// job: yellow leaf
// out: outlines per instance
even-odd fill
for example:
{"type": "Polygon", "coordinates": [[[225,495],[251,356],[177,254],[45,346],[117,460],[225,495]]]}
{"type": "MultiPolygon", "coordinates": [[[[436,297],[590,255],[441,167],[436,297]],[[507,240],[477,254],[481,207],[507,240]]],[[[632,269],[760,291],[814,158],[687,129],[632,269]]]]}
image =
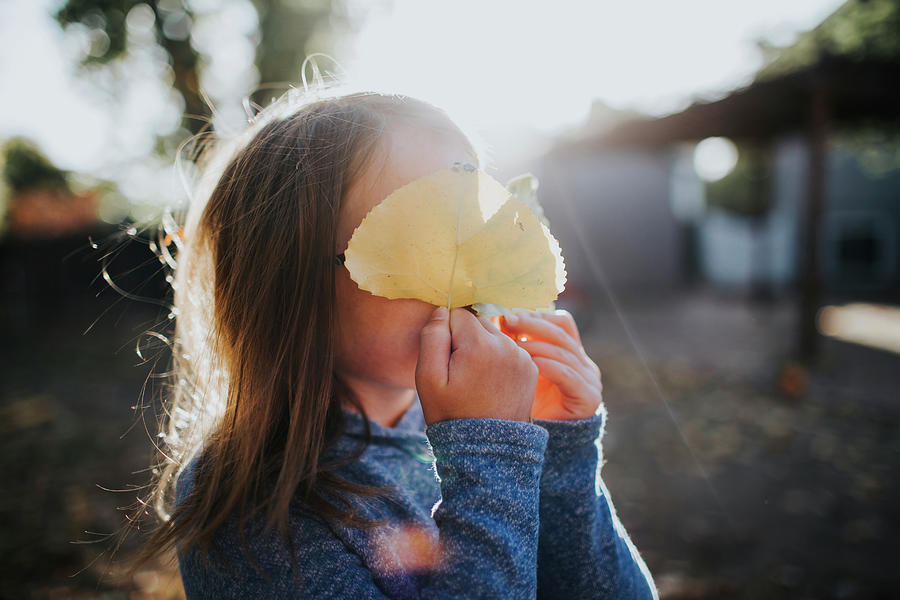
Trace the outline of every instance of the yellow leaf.
{"type": "Polygon", "coordinates": [[[442,170],[420,178],[396,190],[371,210],[355,231],[345,253],[345,265],[360,288],[388,298],[416,298],[432,304],[453,308],[480,303],[501,305],[510,308],[535,309],[548,308],[563,290],[566,276],[559,244],[528,206],[514,197],[504,186],[482,171],[467,165],[442,170]]]}

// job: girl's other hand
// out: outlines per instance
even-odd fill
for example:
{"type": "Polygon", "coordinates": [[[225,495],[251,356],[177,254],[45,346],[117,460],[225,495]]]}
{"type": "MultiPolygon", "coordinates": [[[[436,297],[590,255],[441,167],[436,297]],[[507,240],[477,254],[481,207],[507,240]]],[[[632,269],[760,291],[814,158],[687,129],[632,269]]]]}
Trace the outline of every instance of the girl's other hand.
{"type": "Polygon", "coordinates": [[[477,317],[465,309],[458,308],[448,312],[445,307],[438,307],[421,331],[420,350],[415,377],[426,423],[431,424],[445,420],[465,418],[490,418],[520,421],[529,421],[538,378],[538,367],[527,352],[484,317],[477,317]]]}
{"type": "Polygon", "coordinates": [[[588,418],[594,415],[602,402],[602,387],[600,370],[584,351],[576,323],[569,312],[557,309],[554,313],[536,312],[519,312],[510,318],[500,318],[500,329],[530,354],[539,370],[539,378],[531,414],[536,418],[550,420],[574,420],[588,418]]]}

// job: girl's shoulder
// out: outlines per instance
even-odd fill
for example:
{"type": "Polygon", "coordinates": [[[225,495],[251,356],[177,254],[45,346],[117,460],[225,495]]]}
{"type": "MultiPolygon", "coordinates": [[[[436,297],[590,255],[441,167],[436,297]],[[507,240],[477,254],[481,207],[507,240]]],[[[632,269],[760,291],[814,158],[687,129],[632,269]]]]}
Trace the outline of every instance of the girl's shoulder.
{"type": "Polygon", "coordinates": [[[190,459],[177,475],[174,496],[174,504],[177,509],[184,501],[193,489],[195,480],[195,473],[198,467],[200,459],[200,454],[198,453],[190,459]]]}
{"type": "MultiPolygon", "coordinates": [[[[208,554],[195,545],[185,549],[179,547],[177,557],[187,597],[241,598],[254,597],[294,598],[298,589],[308,589],[316,598],[320,594],[333,598],[333,591],[314,588],[330,580],[322,574],[337,569],[363,569],[361,561],[345,544],[324,519],[293,505],[289,515],[288,536],[284,536],[275,528],[268,528],[263,511],[251,514],[233,514],[217,529],[208,554]]],[[[190,461],[178,476],[175,494],[175,506],[179,507],[194,489],[200,463],[199,455],[190,461]]]]}

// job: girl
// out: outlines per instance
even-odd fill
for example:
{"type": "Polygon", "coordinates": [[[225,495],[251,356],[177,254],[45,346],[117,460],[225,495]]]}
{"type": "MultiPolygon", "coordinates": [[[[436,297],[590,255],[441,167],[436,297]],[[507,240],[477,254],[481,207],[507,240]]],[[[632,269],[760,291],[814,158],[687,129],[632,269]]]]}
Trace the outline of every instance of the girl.
{"type": "Polygon", "coordinates": [[[437,108],[413,98],[372,94],[349,94],[299,102],[287,96],[264,112],[228,152],[208,155],[205,165],[210,192],[193,199],[182,236],[177,235],[175,373],[158,504],[165,519],[146,546],[145,557],[175,545],[187,598],[656,598],[652,578],[619,521],[600,478],[599,442],[605,419],[599,370],[583,351],[575,323],[568,313],[523,312],[504,321],[491,321],[462,309],[446,310],[415,299],[387,299],[359,290],[338,258],[366,213],[399,186],[458,162],[479,163],[469,139],[437,108]],[[165,515],[165,500],[174,487],[174,512],[165,515]]]}

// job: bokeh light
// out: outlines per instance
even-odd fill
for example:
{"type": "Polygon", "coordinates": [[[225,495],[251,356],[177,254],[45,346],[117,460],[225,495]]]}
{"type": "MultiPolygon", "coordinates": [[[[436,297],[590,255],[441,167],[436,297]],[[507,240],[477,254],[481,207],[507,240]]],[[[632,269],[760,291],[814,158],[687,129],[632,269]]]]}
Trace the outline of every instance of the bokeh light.
{"type": "Polygon", "coordinates": [[[731,140],[721,137],[711,137],[698,142],[694,152],[694,166],[699,177],[705,181],[712,182],[723,178],[733,170],[738,160],[738,150],[736,146],[731,140]]]}

